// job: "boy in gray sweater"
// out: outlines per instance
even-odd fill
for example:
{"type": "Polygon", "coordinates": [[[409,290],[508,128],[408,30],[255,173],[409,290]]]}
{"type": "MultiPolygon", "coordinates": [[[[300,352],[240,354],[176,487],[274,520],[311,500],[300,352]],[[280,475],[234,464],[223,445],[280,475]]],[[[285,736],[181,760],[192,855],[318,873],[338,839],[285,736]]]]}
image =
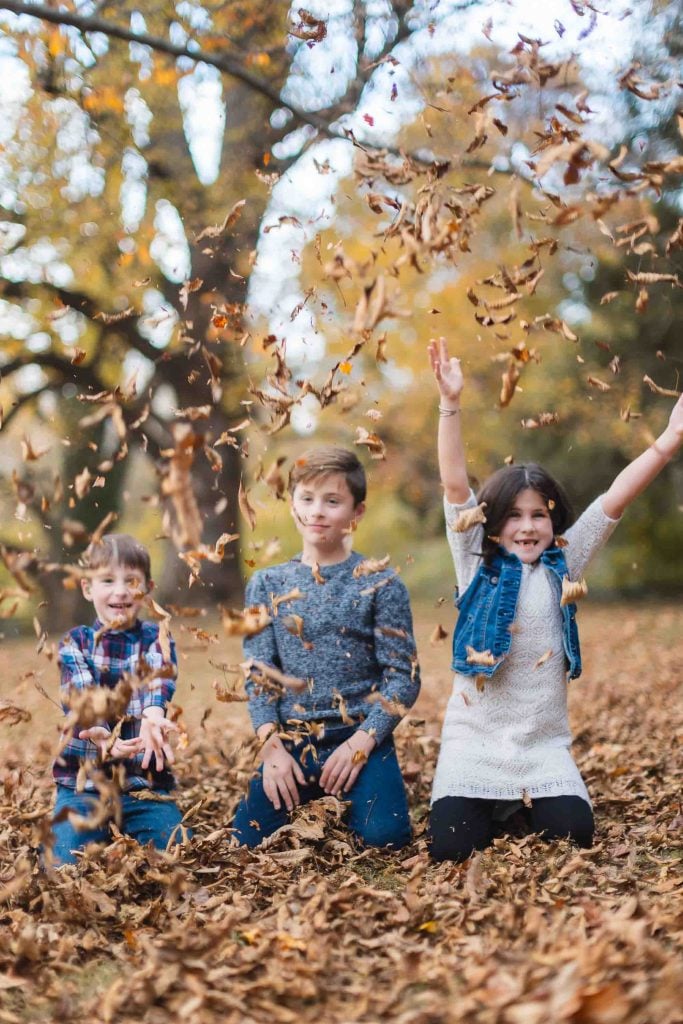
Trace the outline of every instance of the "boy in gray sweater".
{"type": "Polygon", "coordinates": [[[398,849],[409,842],[411,833],[406,793],[392,738],[393,729],[417,697],[420,685],[409,600],[405,586],[394,571],[351,550],[351,536],[365,509],[366,482],[363,467],[353,452],[332,445],[311,450],[295,462],[289,481],[291,511],[302,540],[302,553],[284,564],[255,572],[247,585],[246,606],[264,606],[271,620],[263,631],[244,640],[244,652],[253,664],[247,684],[250,714],[261,748],[262,763],[236,813],[232,827],[240,843],[253,847],[288,821],[292,808],[328,793],[348,802],[346,821],[350,829],[365,845],[398,849]],[[275,694],[271,680],[283,676],[291,677],[275,694]]]}

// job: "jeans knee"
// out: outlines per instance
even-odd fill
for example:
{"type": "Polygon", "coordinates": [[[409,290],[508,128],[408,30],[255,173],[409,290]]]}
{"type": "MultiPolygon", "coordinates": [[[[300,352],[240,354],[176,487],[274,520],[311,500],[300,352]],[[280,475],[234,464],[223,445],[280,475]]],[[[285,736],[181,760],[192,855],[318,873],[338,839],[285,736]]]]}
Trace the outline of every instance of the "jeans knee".
{"type": "Polygon", "coordinates": [[[357,828],[353,829],[357,837],[365,846],[379,848],[390,848],[394,850],[400,850],[410,843],[412,836],[410,823],[405,821],[390,822],[384,821],[366,823],[361,829],[357,828]]]}

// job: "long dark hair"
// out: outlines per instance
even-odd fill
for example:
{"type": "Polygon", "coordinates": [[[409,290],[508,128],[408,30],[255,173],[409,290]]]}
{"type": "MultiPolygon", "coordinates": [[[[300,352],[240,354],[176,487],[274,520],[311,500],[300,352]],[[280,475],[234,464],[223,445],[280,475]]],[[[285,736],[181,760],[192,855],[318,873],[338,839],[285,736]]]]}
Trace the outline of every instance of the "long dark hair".
{"type": "Polygon", "coordinates": [[[486,565],[490,563],[498,547],[498,537],[520,492],[526,489],[531,489],[539,493],[547,505],[555,537],[559,536],[573,523],[575,516],[570,502],[562,486],[540,465],[532,463],[503,467],[494,473],[481,487],[477,496],[478,503],[486,502],[484,512],[486,519],[482,552],[486,565]]]}

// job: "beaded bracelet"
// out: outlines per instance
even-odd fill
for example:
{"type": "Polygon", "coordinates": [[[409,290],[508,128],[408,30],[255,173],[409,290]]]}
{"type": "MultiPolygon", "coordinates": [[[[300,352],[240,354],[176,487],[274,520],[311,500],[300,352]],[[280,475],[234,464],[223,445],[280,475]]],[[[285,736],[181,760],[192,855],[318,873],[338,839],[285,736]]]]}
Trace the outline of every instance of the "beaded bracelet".
{"type": "Polygon", "coordinates": [[[457,415],[459,413],[459,409],[445,409],[439,406],[439,415],[445,417],[457,415]]]}

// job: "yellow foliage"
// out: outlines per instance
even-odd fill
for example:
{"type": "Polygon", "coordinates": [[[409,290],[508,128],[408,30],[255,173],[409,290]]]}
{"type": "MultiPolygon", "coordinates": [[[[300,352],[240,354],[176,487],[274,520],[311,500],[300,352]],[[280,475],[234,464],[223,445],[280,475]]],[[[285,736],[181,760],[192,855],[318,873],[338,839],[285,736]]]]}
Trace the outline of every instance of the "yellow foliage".
{"type": "Polygon", "coordinates": [[[86,110],[93,113],[104,113],[106,112],[120,114],[124,112],[124,102],[121,94],[114,87],[108,86],[104,86],[87,94],[83,100],[83,105],[86,110]]]}

